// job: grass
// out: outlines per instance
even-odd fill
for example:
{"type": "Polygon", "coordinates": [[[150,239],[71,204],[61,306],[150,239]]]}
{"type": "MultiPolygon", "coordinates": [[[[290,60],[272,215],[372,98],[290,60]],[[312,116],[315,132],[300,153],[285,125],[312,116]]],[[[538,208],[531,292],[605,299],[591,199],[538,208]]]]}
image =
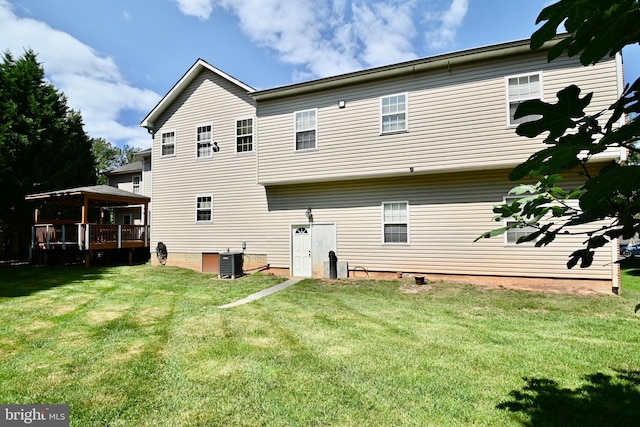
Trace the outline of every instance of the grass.
{"type": "Polygon", "coordinates": [[[71,406],[72,425],[78,426],[379,425],[640,425],[640,315],[633,312],[640,298],[637,267],[625,267],[622,297],[559,295],[503,290],[486,290],[462,284],[434,283],[417,293],[403,292],[403,281],[334,281],[306,280],[282,292],[226,311],[216,307],[277,283],[280,279],[258,275],[227,282],[183,269],[141,266],[95,269],[0,266],[0,403],[65,403],[71,406]]]}

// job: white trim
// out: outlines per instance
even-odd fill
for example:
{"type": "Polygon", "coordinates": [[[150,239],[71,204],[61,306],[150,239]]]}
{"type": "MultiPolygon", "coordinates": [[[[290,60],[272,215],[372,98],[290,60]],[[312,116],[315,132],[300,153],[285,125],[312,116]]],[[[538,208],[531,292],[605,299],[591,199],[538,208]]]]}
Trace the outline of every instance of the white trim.
{"type": "MultiPolygon", "coordinates": [[[[624,80],[623,63],[623,59],[621,53],[617,52],[615,56],[616,65],[616,69],[618,84],[618,99],[621,97],[624,91],[624,80]]],[[[628,150],[623,147],[620,147],[620,162],[625,162],[628,158],[628,150]]],[[[621,127],[625,124],[626,119],[626,115],[623,114],[618,121],[618,126],[621,127]]]]}
{"type": "Polygon", "coordinates": [[[177,131],[174,129],[168,129],[160,132],[160,157],[162,158],[169,157],[173,157],[177,156],[177,131]],[[172,154],[163,154],[163,149],[164,145],[163,140],[163,136],[166,134],[171,134],[169,133],[173,133],[174,141],[173,140],[173,145],[174,149],[172,154]]]}
{"type": "Polygon", "coordinates": [[[379,98],[379,127],[380,135],[387,135],[391,134],[409,132],[409,99],[408,92],[402,92],[381,96],[379,98]],[[383,109],[383,100],[389,98],[400,96],[404,96],[404,129],[399,129],[388,131],[383,131],[383,118],[394,114],[383,114],[382,107],[383,109]]]}
{"type": "Polygon", "coordinates": [[[293,112],[293,127],[294,133],[293,140],[294,152],[303,152],[314,151],[318,149],[318,108],[310,108],[312,109],[299,110],[293,112]],[[314,147],[310,148],[297,149],[297,132],[311,131],[312,129],[315,133],[314,147]],[[297,115],[302,113],[306,113],[309,112],[314,112],[314,127],[312,128],[297,129],[297,115]]]}
{"type": "MultiPolygon", "coordinates": [[[[256,120],[255,116],[244,116],[246,117],[241,117],[234,119],[233,134],[234,147],[234,151],[236,155],[245,155],[256,152],[256,136],[255,138],[256,130],[256,120]],[[252,131],[250,135],[252,136],[252,149],[249,151],[238,151],[238,143],[237,139],[238,137],[237,131],[238,127],[238,122],[244,120],[251,120],[252,125],[252,131]]],[[[246,134],[245,137],[250,134],[246,134]]]]}
{"type": "Polygon", "coordinates": [[[388,245],[393,246],[406,246],[410,244],[410,204],[408,200],[402,200],[398,201],[385,201],[381,202],[381,227],[382,235],[381,233],[382,244],[386,246],[388,245]],[[385,239],[385,206],[390,204],[406,204],[406,218],[407,238],[407,242],[386,242],[385,239]]]}
{"type": "MultiPolygon", "coordinates": [[[[195,220],[196,224],[209,224],[213,223],[213,217],[214,199],[212,194],[199,194],[195,196],[195,220]],[[211,200],[211,207],[209,208],[210,212],[210,220],[198,220],[198,213],[200,208],[198,206],[198,199],[200,198],[204,198],[208,196],[211,200]]],[[[203,207],[201,210],[205,210],[203,207]]]]}
{"type": "Polygon", "coordinates": [[[141,194],[142,174],[138,175],[132,175],[132,192],[137,194],[141,194]],[[137,179],[137,185],[136,182],[136,177],[137,179]],[[136,184],[137,186],[137,192],[136,189],[136,184]]]}
{"type": "Polygon", "coordinates": [[[527,77],[537,75],[539,79],[540,93],[539,98],[531,97],[520,100],[519,101],[534,99],[539,99],[544,102],[544,91],[543,70],[531,72],[505,76],[504,81],[505,104],[506,110],[506,124],[507,128],[513,128],[517,127],[521,123],[511,123],[510,105],[509,88],[509,80],[514,78],[527,77]]]}
{"type": "Polygon", "coordinates": [[[200,73],[204,69],[208,70],[246,91],[249,94],[255,91],[255,89],[236,79],[199,58],[191,67],[159,102],[147,116],[143,120],[139,126],[149,129],[153,129],[155,121],[180,95],[183,91],[200,73]]]}
{"type": "Polygon", "coordinates": [[[214,148],[213,144],[214,140],[214,127],[212,122],[205,122],[207,123],[196,124],[194,128],[195,130],[194,140],[195,142],[195,158],[199,160],[200,159],[209,159],[213,157],[214,152],[214,148]],[[199,148],[200,144],[206,144],[206,141],[202,142],[198,141],[198,129],[207,126],[211,126],[209,143],[210,147],[210,154],[203,156],[199,156],[199,148]]]}

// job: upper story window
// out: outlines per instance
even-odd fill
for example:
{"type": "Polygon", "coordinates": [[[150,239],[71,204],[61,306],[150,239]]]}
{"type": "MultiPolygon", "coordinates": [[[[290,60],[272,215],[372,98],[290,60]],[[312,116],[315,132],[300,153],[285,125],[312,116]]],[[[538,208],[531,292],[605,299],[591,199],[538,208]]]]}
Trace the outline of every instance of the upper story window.
{"type": "Polygon", "coordinates": [[[249,152],[253,151],[253,118],[247,119],[236,120],[236,152],[238,153],[249,152]]]}
{"type": "MultiPolygon", "coordinates": [[[[538,230],[534,227],[525,225],[520,225],[506,231],[505,236],[505,245],[516,245],[519,238],[520,239],[538,230]]],[[[503,199],[504,203],[510,204],[524,196],[505,196],[503,199]]],[[[503,225],[508,226],[517,222],[516,221],[506,219],[503,225]]],[[[535,241],[531,241],[521,244],[535,244],[535,241]]]]}
{"type": "Polygon", "coordinates": [[[298,150],[315,149],[317,145],[316,136],[317,127],[316,114],[316,109],[301,111],[295,113],[295,149],[298,150]]]}
{"type": "Polygon", "coordinates": [[[168,131],[170,132],[165,132],[161,134],[161,156],[174,156],[176,152],[176,146],[175,148],[176,140],[176,135],[175,131],[168,131]]]}
{"type": "Polygon", "coordinates": [[[213,207],[212,200],[212,196],[209,195],[205,196],[197,196],[196,201],[196,222],[212,222],[212,211],[213,207]]]}
{"type": "Polygon", "coordinates": [[[508,126],[514,126],[526,122],[538,119],[540,116],[532,115],[523,117],[518,119],[514,119],[514,114],[519,104],[526,100],[537,99],[542,99],[542,82],[541,73],[532,73],[532,74],[513,76],[507,77],[507,92],[508,114],[508,126]]]}
{"type": "Polygon", "coordinates": [[[406,131],[407,129],[407,94],[397,94],[380,98],[381,133],[388,133],[406,131]]]}
{"type": "Polygon", "coordinates": [[[212,138],[212,125],[204,125],[202,126],[198,126],[196,130],[197,157],[198,158],[212,157],[213,153],[212,138]]]}
{"type": "Polygon", "coordinates": [[[382,204],[383,210],[383,243],[408,243],[409,239],[408,230],[409,226],[408,219],[408,202],[386,202],[382,204]]]}
{"type": "Polygon", "coordinates": [[[132,179],[132,192],[135,193],[140,193],[140,176],[133,176],[132,179]]]}

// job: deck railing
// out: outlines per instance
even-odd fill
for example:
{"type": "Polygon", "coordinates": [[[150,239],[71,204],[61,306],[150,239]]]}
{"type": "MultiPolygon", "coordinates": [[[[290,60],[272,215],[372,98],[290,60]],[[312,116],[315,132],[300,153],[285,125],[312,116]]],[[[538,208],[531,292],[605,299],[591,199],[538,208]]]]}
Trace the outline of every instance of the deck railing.
{"type": "Polygon", "coordinates": [[[49,224],[39,224],[32,227],[32,249],[44,249],[48,250],[58,248],[65,250],[70,248],[84,250],[131,247],[149,247],[149,225],[101,224],[63,224],[59,225],[49,224]]]}

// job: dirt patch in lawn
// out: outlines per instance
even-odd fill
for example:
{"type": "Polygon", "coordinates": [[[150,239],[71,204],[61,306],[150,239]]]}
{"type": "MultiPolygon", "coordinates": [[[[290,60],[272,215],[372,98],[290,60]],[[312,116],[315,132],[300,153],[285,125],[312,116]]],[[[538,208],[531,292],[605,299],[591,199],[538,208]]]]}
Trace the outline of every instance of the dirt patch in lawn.
{"type": "MultiPolygon", "coordinates": [[[[562,294],[569,294],[590,296],[606,294],[611,294],[611,293],[582,286],[574,286],[566,284],[546,284],[542,285],[538,284],[512,283],[474,283],[448,282],[463,285],[471,285],[480,289],[489,291],[496,290],[515,290],[541,293],[562,294]]],[[[399,290],[404,293],[411,294],[419,294],[431,292],[432,287],[428,282],[423,285],[419,285],[412,282],[404,282],[399,285],[399,290]]],[[[434,284],[447,282],[431,282],[434,284]]]]}
{"type": "Polygon", "coordinates": [[[591,288],[579,286],[549,284],[543,285],[534,285],[517,283],[511,284],[491,284],[486,283],[475,285],[481,288],[492,290],[498,289],[509,290],[520,290],[534,292],[558,294],[596,295],[605,293],[591,288]]]}

